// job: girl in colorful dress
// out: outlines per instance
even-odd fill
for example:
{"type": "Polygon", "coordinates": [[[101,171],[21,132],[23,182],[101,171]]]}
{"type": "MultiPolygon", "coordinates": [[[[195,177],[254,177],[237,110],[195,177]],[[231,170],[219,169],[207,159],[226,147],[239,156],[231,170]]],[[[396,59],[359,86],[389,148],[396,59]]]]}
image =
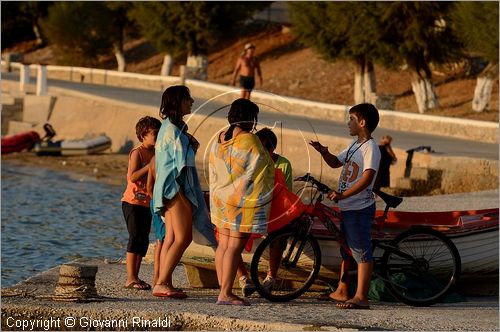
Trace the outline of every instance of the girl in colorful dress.
{"type": "Polygon", "coordinates": [[[217,304],[224,305],[250,305],[247,301],[233,294],[232,288],[238,265],[241,259],[241,254],[251,233],[263,234],[267,232],[267,228],[274,184],[274,168],[269,153],[265,150],[257,136],[250,132],[255,129],[259,107],[249,100],[241,98],[233,102],[228,114],[229,129],[219,133],[211,147],[209,161],[210,202],[211,220],[216,227],[219,235],[219,241],[215,257],[216,268],[218,279],[221,289],[218,297],[217,304]]]}

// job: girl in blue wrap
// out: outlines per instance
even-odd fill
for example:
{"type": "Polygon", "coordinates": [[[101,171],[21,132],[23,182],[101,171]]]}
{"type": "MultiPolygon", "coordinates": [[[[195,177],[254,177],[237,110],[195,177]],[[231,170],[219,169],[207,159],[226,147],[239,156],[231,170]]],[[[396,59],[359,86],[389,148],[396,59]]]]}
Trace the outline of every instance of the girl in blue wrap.
{"type": "Polygon", "coordinates": [[[182,120],[185,115],[190,114],[194,100],[192,99],[188,88],[184,86],[171,86],[163,92],[160,112],[160,116],[163,120],[159,131],[155,148],[156,163],[155,161],[156,175],[153,192],[154,212],[164,216],[166,228],[166,237],[163,242],[160,259],[160,269],[158,279],[153,289],[153,296],[175,298],[187,298],[186,293],[174,288],[172,284],[172,275],[184,252],[191,242],[193,226],[203,234],[209,242],[215,243],[213,228],[210,223],[208,211],[204,200],[195,166],[195,153],[199,145],[195,138],[187,133],[187,124],[182,120]]]}

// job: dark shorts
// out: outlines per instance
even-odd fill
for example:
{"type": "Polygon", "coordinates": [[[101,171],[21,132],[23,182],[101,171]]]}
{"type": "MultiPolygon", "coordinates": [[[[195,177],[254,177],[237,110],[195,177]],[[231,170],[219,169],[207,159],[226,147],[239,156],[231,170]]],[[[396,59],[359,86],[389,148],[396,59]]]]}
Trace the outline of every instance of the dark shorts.
{"type": "Polygon", "coordinates": [[[348,260],[351,256],[357,263],[362,263],[371,262],[373,259],[371,241],[371,231],[372,223],[376,208],[374,203],[373,205],[360,210],[342,211],[341,229],[352,255],[350,255],[341,247],[341,253],[344,260],[348,260]]]}
{"type": "Polygon", "coordinates": [[[149,244],[149,236],[151,225],[151,221],[152,215],[149,207],[145,207],[138,205],[130,204],[126,202],[122,202],[122,210],[126,222],[129,238],[127,248],[127,252],[138,254],[144,257],[147,252],[149,244]]]}
{"type": "Polygon", "coordinates": [[[240,76],[239,83],[240,83],[240,87],[244,88],[246,90],[253,90],[255,86],[255,79],[254,77],[246,76],[240,76]]]}

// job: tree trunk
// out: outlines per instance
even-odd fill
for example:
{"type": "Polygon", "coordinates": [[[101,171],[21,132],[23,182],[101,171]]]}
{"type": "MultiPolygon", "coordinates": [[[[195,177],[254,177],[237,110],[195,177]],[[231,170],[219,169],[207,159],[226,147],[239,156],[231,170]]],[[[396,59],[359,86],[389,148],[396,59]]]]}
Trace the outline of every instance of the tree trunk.
{"type": "Polygon", "coordinates": [[[170,54],[166,54],[164,57],[160,75],[163,76],[170,76],[172,70],[173,64],[173,60],[171,55],[170,54]]]}
{"type": "Polygon", "coordinates": [[[114,46],[114,52],[116,59],[118,67],[117,70],[120,72],[124,72],[126,69],[126,62],[124,54],[122,45],[119,45],[122,43],[115,43],[114,46]]]}
{"type": "Polygon", "coordinates": [[[36,45],[38,46],[42,46],[44,44],[43,41],[38,24],[34,23],[32,24],[32,28],[36,38],[36,45]]]}
{"type": "Polygon", "coordinates": [[[472,107],[473,111],[478,112],[482,112],[490,107],[491,95],[493,84],[495,79],[498,74],[498,64],[493,65],[490,63],[483,71],[478,77],[474,93],[474,99],[473,97],[472,107]]]}
{"type": "Polygon", "coordinates": [[[365,65],[364,70],[365,68],[364,75],[364,102],[367,103],[371,103],[375,105],[376,101],[376,81],[374,67],[372,60],[366,59],[365,65]]]}
{"type": "Polygon", "coordinates": [[[186,63],[186,78],[190,78],[207,81],[208,77],[208,70],[207,72],[208,64],[208,59],[207,55],[203,54],[196,55],[188,55],[186,63]]]}
{"type": "Polygon", "coordinates": [[[411,83],[412,87],[412,91],[414,92],[419,113],[425,113],[425,111],[438,107],[438,101],[437,96],[435,92],[433,84],[432,84],[430,75],[426,73],[415,73],[411,83]]]}
{"type": "Polygon", "coordinates": [[[365,64],[364,60],[357,60],[355,64],[355,72],[354,93],[354,104],[358,104],[363,103],[365,99],[364,88],[364,68],[365,64]]]}

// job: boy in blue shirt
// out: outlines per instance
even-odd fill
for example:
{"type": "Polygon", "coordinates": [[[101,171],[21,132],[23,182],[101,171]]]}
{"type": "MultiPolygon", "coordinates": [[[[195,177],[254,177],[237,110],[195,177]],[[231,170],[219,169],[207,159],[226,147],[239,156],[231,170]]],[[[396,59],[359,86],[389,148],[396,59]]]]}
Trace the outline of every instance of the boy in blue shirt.
{"type": "Polygon", "coordinates": [[[346,241],[347,248],[341,247],[342,260],[341,271],[341,279],[336,290],[327,297],[338,302],[336,307],[344,309],[369,309],[368,294],[373,266],[373,261],[371,243],[371,226],[375,211],[375,200],[372,190],[380,162],[380,150],[371,135],[378,125],[379,119],[378,110],[371,104],[359,104],[349,109],[349,134],[356,137],[347,148],[335,156],[328,151],[327,147],[314,140],[309,143],[317,150],[328,165],[333,168],[342,167],[338,191],[333,191],[327,196],[332,200],[337,201],[342,214],[341,229],[346,241]],[[352,258],[356,261],[358,273],[357,288],[355,296],[350,298],[348,292],[348,272],[354,268],[352,258]]]}

